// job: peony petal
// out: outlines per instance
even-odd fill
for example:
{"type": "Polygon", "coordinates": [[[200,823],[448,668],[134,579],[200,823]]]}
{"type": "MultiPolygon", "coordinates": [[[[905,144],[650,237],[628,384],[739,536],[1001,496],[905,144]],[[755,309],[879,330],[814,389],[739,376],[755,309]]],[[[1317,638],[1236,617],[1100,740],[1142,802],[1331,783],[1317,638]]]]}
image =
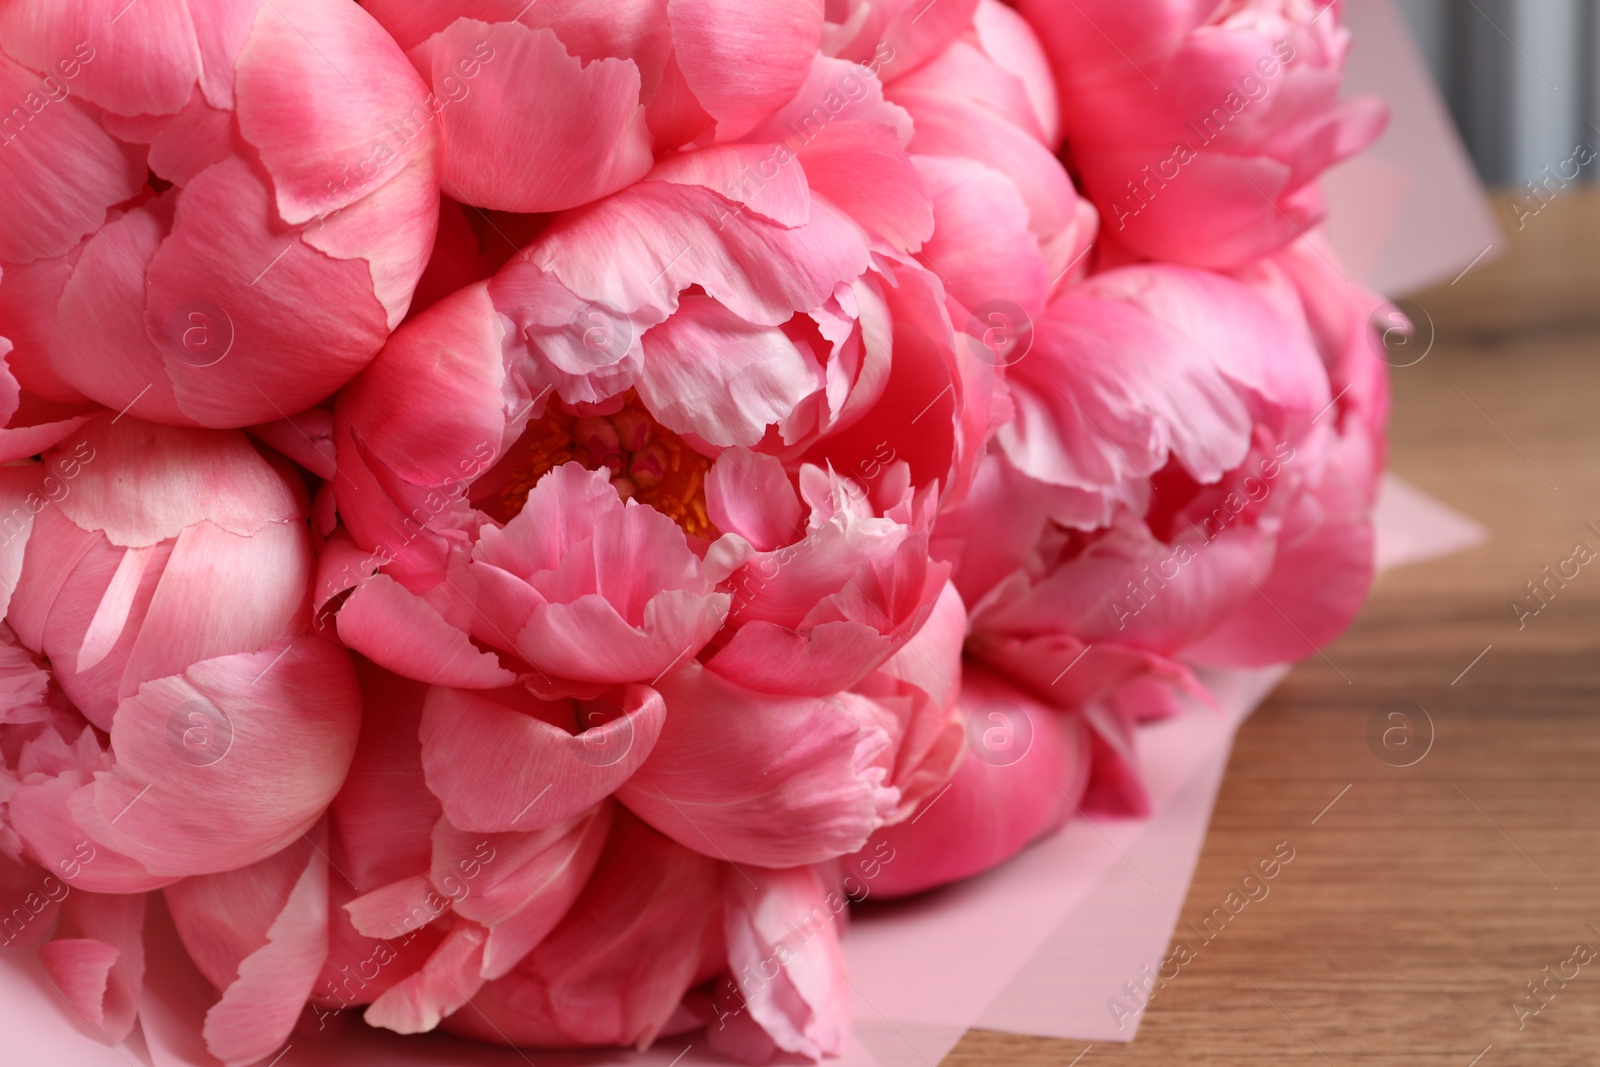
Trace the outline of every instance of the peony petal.
{"type": "Polygon", "coordinates": [[[412,51],[420,69],[430,75],[445,132],[444,190],[450,197],[475,206],[515,212],[544,212],[572,208],[616,191],[642,178],[653,165],[637,67],[628,60],[599,59],[586,64],[568,53],[554,31],[511,22],[490,25],[463,17],[412,51]],[[462,81],[459,63],[470,63],[478,71],[472,81],[462,81]],[[559,160],[557,165],[529,167],[525,159],[559,160]],[[516,154],[503,150],[508,137],[520,146],[516,154]]]}
{"type": "Polygon", "coordinates": [[[657,742],[666,712],[660,695],[645,686],[627,686],[616,700],[601,700],[575,706],[545,705],[513,690],[490,694],[436,687],[429,691],[421,725],[422,757],[429,788],[438,796],[451,823],[460,829],[487,832],[540,830],[576,815],[613,793],[644,761],[657,742]],[[588,728],[574,734],[534,714],[574,716],[568,722],[588,728]]]}
{"type": "Polygon", "coordinates": [[[55,939],[39,948],[40,959],[53,983],[98,1031],[115,1043],[126,1038],[134,1026],[146,966],[142,933],[146,904],[144,895],[105,895],[78,891],[65,898],[55,939]]]}
{"type": "Polygon", "coordinates": [[[387,335],[388,315],[374,293],[372,273],[364,260],[332,260],[295,231],[284,232],[272,216],[271,189],[243,158],[235,155],[197,175],[179,194],[171,232],[149,263],[145,323],[148,336],[161,344],[177,400],[188,419],[209,426],[241,426],[283,417],[317,403],[359,371],[379,349],[387,335]],[[196,351],[194,329],[203,324],[222,352],[196,351]],[[284,350],[316,353],[315,360],[281,358],[284,350]]]}
{"type": "Polygon", "coordinates": [[[619,799],[650,824],[686,846],[716,857],[766,866],[794,866],[854,851],[898,803],[898,792],[886,784],[886,770],[879,762],[891,740],[849,693],[830,699],[771,696],[740,687],[693,662],[658,683],[669,713],[649,760],[616,791],[619,799]]]}
{"type": "Polygon", "coordinates": [[[237,61],[234,85],[240,134],[255,150],[271,178],[277,215],[293,226],[347,207],[390,181],[415,157],[429,157],[437,151],[437,135],[430,125],[417,133],[396,133],[408,106],[422,100],[427,90],[410,63],[374,19],[357,5],[330,5],[313,0],[273,0],[261,7],[237,61]]]}
{"type": "Polygon", "coordinates": [[[811,0],[667,0],[667,15],[672,27],[675,58],[691,91],[702,107],[718,121],[718,140],[731,140],[745,133],[775,108],[792,98],[805,82],[820,41],[823,3],[811,0]]]}
{"type": "Polygon", "coordinates": [[[613,823],[614,805],[603,802],[591,810],[538,832],[491,835],[464,833],[442,819],[434,831],[433,885],[452,900],[455,912],[488,928],[482,963],[482,977],[491,980],[504,976],[555,927],[577,898],[594,869],[613,823]]]}
{"type": "Polygon", "coordinates": [[[467,635],[449,624],[427,603],[384,574],[375,574],[358,584],[337,615],[340,641],[385,667],[427,683],[453,687],[493,689],[514,684],[517,676],[500,666],[496,656],[473,646],[467,635]]]}
{"type": "Polygon", "coordinates": [[[207,1012],[203,1032],[208,1050],[230,1067],[242,1067],[268,1057],[288,1039],[321,970],[328,950],[327,910],[328,866],[322,851],[309,847],[291,849],[285,855],[303,865],[288,897],[265,931],[265,943],[240,961],[236,978],[227,985],[220,1000],[207,1012]]]}
{"type": "MultiPolygon", "coordinates": [[[[841,941],[847,903],[842,895],[825,887],[815,866],[783,870],[749,869],[725,871],[724,935],[728,946],[728,965],[748,1012],[780,1050],[814,1059],[841,1055],[849,1028],[850,988],[841,941]],[[768,970],[776,964],[777,973],[768,978],[768,970]]],[[[708,1035],[716,1035],[718,1028],[708,1028],[708,1035]]]]}
{"type": "Polygon", "coordinates": [[[255,863],[289,844],[320,816],[342,781],[354,750],[360,717],[359,697],[346,653],[321,638],[305,637],[257,651],[194,663],[183,674],[147,682],[118,707],[110,737],[118,759],[113,769],[72,796],[72,816],[92,837],[164,874],[202,874],[255,863]]]}
{"type": "Polygon", "coordinates": [[[405,1034],[421,1033],[435,1029],[444,1018],[464,1006],[483,983],[482,962],[486,933],[478,924],[462,922],[453,927],[421,968],[384,992],[368,1008],[363,1017],[367,1024],[405,1034]]]}
{"type": "MultiPolygon", "coordinates": [[[[65,95],[71,91],[52,71],[47,82],[0,54],[0,97],[9,107],[0,120],[0,183],[7,191],[7,208],[0,216],[0,260],[21,263],[67,254],[86,236],[101,228],[112,205],[131,198],[143,186],[144,174],[136,154],[106,135],[87,111],[65,95]]],[[[9,52],[15,44],[36,44],[33,30],[17,33],[5,23],[15,23],[23,5],[13,5],[0,12],[0,38],[9,52]]],[[[73,65],[71,45],[45,63],[63,55],[73,65]]]]}
{"type": "Polygon", "coordinates": [[[721,955],[721,925],[716,902],[721,884],[720,864],[674,844],[621,810],[599,864],[577,902],[553,932],[510,974],[485,986],[474,999],[475,1011],[458,1013],[447,1022],[447,1029],[481,1040],[530,1045],[646,1045],[659,1034],[690,987],[716,973],[721,961],[707,967],[707,961],[721,955]]]}
{"type": "Polygon", "coordinates": [[[708,297],[684,295],[674,316],[644,334],[645,361],[638,385],[640,396],[656,420],[679,434],[693,433],[716,447],[758,445],[769,426],[786,418],[799,402],[822,386],[821,369],[809,352],[802,352],[780,329],[751,325],[708,297]]]}

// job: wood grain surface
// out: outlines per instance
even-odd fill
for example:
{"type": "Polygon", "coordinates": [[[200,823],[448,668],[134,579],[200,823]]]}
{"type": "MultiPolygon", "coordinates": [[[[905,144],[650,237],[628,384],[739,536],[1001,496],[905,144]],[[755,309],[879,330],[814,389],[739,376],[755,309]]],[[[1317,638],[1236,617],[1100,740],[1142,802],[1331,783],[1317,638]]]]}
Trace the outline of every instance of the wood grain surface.
{"type": "Polygon", "coordinates": [[[1132,1045],[1045,1040],[972,1030],[944,1062],[950,1065],[1328,1065],[1332,1067],[1557,1067],[1600,1064],[1600,961],[1571,963],[1578,942],[1600,949],[1600,559],[1585,567],[1520,629],[1510,602],[1583,541],[1600,552],[1600,472],[1600,196],[1573,192],[1548,205],[1519,231],[1504,199],[1502,222],[1511,245],[1458,280],[1415,297],[1433,325],[1432,347],[1421,363],[1393,372],[1392,470],[1491,529],[1491,543],[1463,554],[1384,575],[1352,629],[1325,651],[1300,665],[1240,732],[1179,926],[1200,920],[1277,841],[1289,840],[1297,851],[1266,899],[1245,909],[1152,1003],[1132,1045]],[[1427,710],[1436,730],[1432,750],[1414,767],[1391,768],[1367,744],[1368,719],[1390,700],[1409,700],[1427,710]]]}

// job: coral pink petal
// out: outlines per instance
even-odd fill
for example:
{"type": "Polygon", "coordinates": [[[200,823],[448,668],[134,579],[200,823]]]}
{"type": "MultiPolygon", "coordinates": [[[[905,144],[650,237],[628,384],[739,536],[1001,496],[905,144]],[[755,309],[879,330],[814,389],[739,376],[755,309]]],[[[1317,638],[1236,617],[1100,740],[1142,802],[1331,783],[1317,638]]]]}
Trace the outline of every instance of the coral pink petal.
{"type": "Polygon", "coordinates": [[[59,64],[70,63],[75,75],[69,79],[73,92],[113,113],[125,115],[176,113],[188,102],[203,63],[190,8],[212,6],[183,0],[157,0],[128,11],[116,0],[76,0],[64,4],[37,0],[9,5],[5,17],[0,18],[0,37],[11,55],[34,68],[63,76],[68,73],[59,64]]]}
{"type": "MultiPolygon", "coordinates": [[[[146,272],[165,235],[165,226],[148,203],[110,222],[86,243],[62,292],[49,348],[54,371],[65,386],[129,417],[181,424],[194,422],[179,407],[167,374],[163,346],[172,347],[165,329],[155,342],[146,331],[145,303],[148,293],[146,272]]],[[[181,341],[191,321],[180,317],[175,335],[181,341]]]]}
{"type": "MultiPolygon", "coordinates": [[[[0,260],[21,263],[65,254],[106,221],[107,208],[134,195],[145,178],[135,153],[110,138],[86,111],[70,99],[47,98],[38,77],[0,54],[0,99],[7,101],[6,126],[0,129],[0,183],[7,191],[7,208],[0,216],[0,260]]],[[[8,50],[18,41],[31,41],[31,30],[14,35],[4,24],[13,20],[0,13],[0,36],[8,50]]],[[[5,9],[14,16],[22,4],[5,9]]]]}
{"type": "Polygon", "coordinates": [[[602,58],[586,64],[568,52],[554,31],[510,22],[490,25],[463,17],[412,52],[421,69],[431,74],[434,91],[441,98],[454,97],[439,117],[445,128],[444,192],[451,197],[478,207],[517,212],[544,212],[573,208],[616,191],[642,178],[652,165],[649,134],[640,100],[640,73],[632,61],[602,58]],[[464,57],[484,58],[473,81],[462,82],[456,65],[464,57]],[[467,87],[465,96],[447,92],[442,80],[467,87]],[[528,166],[528,159],[548,160],[550,165],[528,166]],[[520,147],[515,153],[504,150],[508,139],[520,147]]]}
{"type": "Polygon", "coordinates": [[[640,396],[656,420],[679,434],[692,433],[716,447],[753,446],[761,441],[770,425],[786,418],[800,401],[822,386],[822,370],[808,351],[801,351],[781,329],[750,324],[707,296],[684,295],[674,316],[643,335],[645,361],[638,385],[640,396]]]}
{"type": "Polygon", "coordinates": [[[181,672],[188,664],[274,645],[301,627],[312,562],[308,533],[303,524],[271,523],[247,539],[205,522],[186,528],[176,541],[128,658],[121,696],[130,695],[143,678],[156,678],[181,672]],[[240,600],[253,606],[251,611],[239,611],[240,600]]]}
{"type": "Polygon", "coordinates": [[[483,983],[482,964],[486,933],[480,925],[458,921],[420,969],[388,989],[373,1002],[363,1016],[366,1024],[405,1034],[423,1033],[435,1029],[444,1018],[464,1006],[483,983]]]}
{"type": "Polygon", "coordinates": [[[781,462],[777,458],[741,448],[724,450],[706,478],[705,491],[709,516],[720,531],[739,535],[759,552],[770,552],[795,541],[800,534],[803,515],[800,500],[781,462]]]}
{"type": "Polygon", "coordinates": [[[934,232],[934,215],[926,184],[901,147],[896,131],[891,126],[871,121],[835,120],[801,145],[797,155],[813,194],[827,197],[866,230],[876,234],[897,250],[908,253],[918,251],[934,232]]]}
{"type": "Polygon", "coordinates": [[[553,932],[510,974],[485,986],[474,1000],[476,1010],[457,1013],[446,1025],[452,1031],[491,1042],[554,1045],[645,1045],[658,1036],[691,986],[714,975],[719,967],[705,964],[721,952],[722,932],[718,909],[707,905],[721,893],[721,864],[666,839],[621,810],[599,865],[571,910],[553,932]]]}
{"type": "Polygon", "coordinates": [[[818,0],[669,0],[666,11],[672,28],[675,59],[689,87],[702,107],[718,121],[718,140],[731,140],[749,131],[760,119],[795,96],[807,77],[821,37],[824,5],[818,0]]]}
{"type": "Polygon", "coordinates": [[[374,293],[372,274],[365,260],[336,260],[310,245],[305,236],[273,226],[269,187],[242,157],[234,156],[202,172],[180,192],[171,233],[150,261],[145,322],[149,337],[166,340],[165,373],[171,376],[178,404],[190,420],[210,426],[238,426],[268,421],[311,406],[348,380],[379,350],[388,332],[388,315],[374,293]],[[283,359],[283,352],[303,349],[319,354],[314,363],[283,359]],[[191,325],[199,323],[212,332],[207,346],[198,351],[191,325]]]}
{"type": "Polygon", "coordinates": [[[433,885],[453,901],[455,912],[489,928],[481,965],[484,979],[502,978],[555,927],[577,898],[595,868],[612,824],[615,806],[604,802],[589,811],[537,833],[490,835],[460,832],[443,819],[434,832],[433,885]]]}
{"type": "Polygon", "coordinates": [[[360,700],[347,654],[323,639],[303,636],[285,644],[196,663],[180,675],[149,681],[118,707],[111,734],[118,761],[113,770],[76,794],[70,802],[73,817],[94,837],[163,874],[206,874],[256,862],[289,844],[322,813],[342,782],[355,747],[360,718],[360,700]]]}
{"type": "Polygon", "coordinates": [[[315,0],[275,0],[262,6],[236,63],[235,84],[239,129],[270,175],[277,215],[294,226],[347,207],[394,178],[414,156],[437,152],[437,135],[431,123],[411,138],[397,136],[392,128],[426,93],[426,87],[399,48],[370,15],[357,5],[328,4],[315,0]]]}
{"type": "Polygon", "coordinates": [[[69,519],[84,530],[103,531],[113,544],[140,547],[175,538],[198,523],[207,522],[230,534],[245,537],[259,533],[266,524],[303,520],[305,505],[282,475],[258,453],[243,434],[200,431],[149,424],[136,419],[100,417],[51,458],[73,456],[83,460],[71,492],[58,504],[69,519]]]}
{"type": "Polygon", "coordinates": [[[748,1011],[780,1050],[814,1059],[841,1055],[849,1028],[850,988],[842,945],[845,901],[842,895],[825,887],[816,867],[803,867],[786,870],[751,869],[743,873],[730,870],[723,872],[726,889],[724,923],[729,969],[735,976],[748,1011]],[[766,981],[766,971],[777,961],[779,973],[766,981]]]}
{"type": "Polygon", "coordinates": [[[984,871],[1010,857],[1069,817],[1088,783],[1091,751],[1088,731],[1081,719],[1046,707],[985,670],[966,670],[961,701],[965,713],[979,718],[968,726],[968,747],[947,790],[930,799],[916,817],[881,830],[868,850],[886,846],[894,851],[872,883],[873,894],[901,896],[942,885],[984,871]]]}
{"type": "Polygon", "coordinates": [[[384,667],[431,684],[465,688],[499,688],[513,684],[517,676],[502,667],[494,655],[475,648],[466,634],[447,623],[433,607],[384,574],[377,574],[359,583],[337,613],[340,641],[384,667]]]}
{"type": "Polygon", "coordinates": [[[669,155],[656,164],[645,180],[706,187],[772,221],[789,226],[803,225],[810,216],[810,192],[806,172],[793,164],[792,152],[786,146],[738,143],[711,146],[695,151],[685,151],[669,155]]]}
{"type": "Polygon", "coordinates": [[[618,798],[643,819],[684,845],[715,857],[773,867],[808,863],[854,851],[898,803],[898,792],[886,784],[886,770],[879,762],[891,740],[849,693],[832,699],[773,696],[740,687],[694,662],[657,683],[668,708],[664,727],[648,761],[618,790],[618,798]]]}
{"type": "MultiPolygon", "coordinates": [[[[421,725],[422,757],[429,788],[439,797],[452,824],[467,831],[538,830],[574,816],[608,796],[637,769],[655,747],[666,712],[661,696],[645,686],[628,686],[617,697],[578,705],[569,710],[573,727],[588,726],[581,732],[570,732],[530,713],[539,702],[510,692],[495,695],[517,701],[515,707],[495,701],[487,694],[436,687],[429,691],[421,725]]],[[[566,708],[545,708],[546,715],[566,708]]]]}
{"type": "Polygon", "coordinates": [[[114,1042],[126,1038],[135,1023],[145,968],[145,958],[142,934],[146,903],[144,895],[104,895],[79,891],[71,894],[64,900],[55,939],[40,947],[40,959],[53,982],[94,1027],[114,1042]]]}
{"type": "Polygon", "coordinates": [[[290,1036],[328,953],[328,866],[322,852],[309,848],[292,850],[305,864],[290,893],[265,933],[265,944],[239,962],[237,978],[228,985],[219,1001],[207,1012],[203,1032],[208,1050],[229,1067],[241,1067],[271,1056],[290,1036]]]}

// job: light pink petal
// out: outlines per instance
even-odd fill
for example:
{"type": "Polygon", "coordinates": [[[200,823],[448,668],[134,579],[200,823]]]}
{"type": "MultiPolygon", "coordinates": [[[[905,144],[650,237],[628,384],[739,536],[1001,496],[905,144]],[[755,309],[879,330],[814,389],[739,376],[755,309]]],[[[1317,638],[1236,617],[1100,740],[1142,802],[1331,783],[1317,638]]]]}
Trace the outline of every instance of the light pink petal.
{"type": "Polygon", "coordinates": [[[476,923],[457,922],[421,968],[387,990],[375,1000],[362,1016],[367,1024],[405,1034],[421,1033],[435,1029],[443,1018],[463,1007],[483,983],[482,962],[486,932],[476,923]]]}
{"type": "Polygon", "coordinates": [[[1202,483],[1213,482],[1244,458],[1250,435],[1249,413],[1210,354],[1171,326],[1120,301],[1074,296],[1055,302],[1035,328],[1033,350],[1007,371],[1018,413],[1016,421],[1000,429],[999,440],[1011,462],[1028,475],[1049,483],[1093,490],[1157,472],[1173,455],[1202,483]]]}
{"type": "Polygon", "coordinates": [[[186,529],[204,521],[242,538],[260,532],[267,524],[304,519],[305,503],[281,474],[256,451],[243,434],[192,430],[148,424],[127,416],[117,420],[103,417],[92,422],[74,441],[64,444],[52,455],[64,461],[70,456],[80,461],[79,473],[59,506],[72,521],[85,530],[103,531],[114,544],[139,547],[176,537],[186,529]]]}
{"type": "Polygon", "coordinates": [[[296,230],[285,231],[271,220],[270,189],[245,160],[236,155],[203,171],[180,192],[171,232],[149,263],[145,329],[162,349],[178,402],[188,418],[205,425],[236,426],[268,421],[311,406],[348,380],[378,351],[388,332],[388,314],[374,293],[372,273],[364,260],[335,260],[313,247],[296,230]],[[195,353],[195,336],[185,327],[198,313],[221,349],[195,353]],[[286,350],[301,358],[284,359],[286,350]]]}
{"type": "Polygon", "coordinates": [[[661,1032],[689,988],[721,970],[722,931],[718,909],[707,904],[717,899],[721,886],[721,865],[666,839],[621,810],[599,864],[583,892],[557,928],[510,974],[487,985],[474,999],[475,1010],[459,1012],[445,1023],[448,1030],[489,1042],[552,1046],[648,1044],[661,1032]]]}
{"type": "Polygon", "coordinates": [[[810,190],[805,169],[795,165],[793,152],[785,146],[739,143],[714,145],[695,151],[684,151],[668,155],[655,165],[644,180],[702,186],[771,220],[789,226],[803,225],[810,215],[810,190]]]}
{"type": "MultiPolygon", "coordinates": [[[[931,189],[936,226],[931,240],[923,246],[919,258],[944,280],[948,291],[968,313],[953,324],[970,332],[975,326],[967,319],[974,314],[983,328],[1009,331],[994,339],[1000,345],[990,360],[1002,366],[1026,357],[1027,347],[1017,337],[1031,334],[1033,323],[1043,312],[1050,280],[1037,238],[1029,228],[1028,211],[1014,184],[1000,173],[980,163],[958,157],[917,156],[916,167],[931,189]],[[1004,311],[1014,320],[1017,314],[1006,306],[997,320],[992,303],[1006,301],[1029,317],[1018,321],[1006,321],[1004,311]]],[[[988,339],[980,332],[976,339],[981,343],[988,339]]]]}
{"type": "Polygon", "coordinates": [[[291,850],[304,865],[286,901],[265,932],[265,943],[239,962],[237,976],[224,991],[221,999],[207,1012],[203,1032],[208,1050],[230,1067],[242,1067],[272,1055],[288,1039],[321,970],[328,951],[328,867],[322,852],[308,848],[291,850]]]}
{"type": "Polygon", "coordinates": [[[79,651],[74,670],[79,673],[89,670],[105,658],[120,637],[148,562],[153,554],[153,547],[125,550],[116,570],[88,625],[88,630],[79,651]]]}
{"type": "Polygon", "coordinates": [[[490,835],[462,832],[442,819],[434,831],[433,885],[453,902],[455,912],[488,928],[482,961],[482,978],[493,979],[504,976],[555,927],[577,898],[595,868],[611,827],[615,806],[604,802],[592,809],[536,833],[490,835]]]}
{"type": "Polygon", "coordinates": [[[820,40],[823,4],[817,0],[669,0],[667,6],[677,63],[699,104],[718,121],[718,140],[730,140],[745,133],[772,110],[792,98],[806,80],[820,40]]]}
{"type": "Polygon", "coordinates": [[[799,498],[780,461],[774,457],[740,448],[731,448],[721,454],[707,476],[705,486],[708,513],[719,530],[740,535],[759,552],[771,551],[793,542],[801,532],[802,509],[799,498]]]}
{"type": "Polygon", "coordinates": [[[934,215],[925,183],[902,149],[894,128],[880,123],[857,121],[834,121],[800,148],[797,154],[813,193],[827,198],[868,231],[876,233],[900,252],[916,252],[934,232],[934,215]]]}
{"type": "Polygon", "coordinates": [[[886,784],[886,768],[879,763],[891,741],[856,698],[846,695],[831,699],[771,696],[738,686],[693,662],[658,683],[667,707],[666,721],[649,759],[618,791],[618,797],[638,815],[685,846],[721,858],[767,866],[792,866],[854,851],[897,803],[898,792],[886,784]]]}
{"type": "Polygon", "coordinates": [[[1059,147],[1060,121],[1056,84],[1042,45],[1027,20],[1013,8],[997,0],[979,0],[973,21],[974,34],[984,53],[1021,81],[1047,146],[1053,149],[1059,147]]]}
{"type": "Polygon", "coordinates": [[[824,885],[816,867],[800,867],[787,870],[750,869],[725,871],[724,933],[728,948],[728,965],[748,1011],[780,1050],[814,1059],[841,1055],[849,1028],[851,991],[841,942],[848,904],[842,894],[824,885]]]}
{"type": "Polygon", "coordinates": [[[536,609],[526,627],[516,636],[516,651],[545,674],[600,685],[653,680],[679,663],[691,659],[717,632],[727,612],[727,594],[699,595],[681,590],[666,590],[654,596],[645,606],[640,624],[631,626],[610,602],[598,595],[584,595],[569,603],[545,604],[536,609]]]}
{"type": "Polygon", "coordinates": [[[463,17],[412,52],[421,69],[430,73],[445,133],[444,191],[453,198],[480,207],[517,212],[540,212],[566,209],[598,199],[644,177],[652,163],[637,66],[627,60],[601,59],[586,63],[568,53],[554,31],[510,22],[490,25],[463,17]],[[473,81],[463,82],[456,65],[465,56],[486,57],[473,81]],[[515,153],[504,150],[508,137],[520,147],[515,153]],[[528,166],[529,159],[551,161],[546,165],[528,166]]]}
{"type": "Polygon", "coordinates": [[[271,177],[277,215],[292,225],[345,208],[394,178],[412,158],[437,152],[437,135],[432,125],[396,133],[408,111],[427,91],[411,64],[374,19],[357,5],[327,4],[312,0],[274,0],[261,8],[237,61],[235,87],[237,115],[242,138],[254,148],[271,177]]]}
{"type": "MultiPolygon", "coordinates": [[[[0,128],[0,183],[7,191],[7,208],[0,216],[0,260],[22,263],[64,255],[103,224],[109,206],[129,198],[143,185],[144,173],[135,153],[118,144],[66,93],[72,91],[54,75],[55,100],[37,76],[0,54],[0,99],[7,101],[6,124],[0,128]],[[62,160],[72,160],[72,166],[60,166],[62,160]]],[[[20,4],[0,11],[0,35],[9,51],[14,43],[31,40],[31,30],[14,35],[20,4]]],[[[62,55],[71,60],[71,46],[62,55]]]]}
{"type": "Polygon", "coordinates": [[[8,821],[26,846],[28,854],[75,889],[112,894],[138,893],[162,887],[176,880],[174,876],[153,874],[137,861],[98,843],[73,819],[68,807],[85,774],[69,773],[62,776],[20,785],[8,800],[8,821]]]}
{"type": "Polygon", "coordinates": [[[666,712],[661,696],[645,686],[628,686],[617,699],[547,705],[511,691],[489,694],[435,687],[429,691],[421,726],[422,756],[429,789],[439,797],[453,826],[485,832],[538,830],[575,816],[609,795],[641,765],[656,744],[666,712]],[[567,718],[568,729],[529,712],[567,718]],[[490,696],[500,696],[516,704],[499,703],[490,696]]]}
{"type": "Polygon", "coordinates": [[[868,264],[864,236],[857,226],[833,208],[813,200],[809,223],[787,228],[749,212],[739,213],[737,205],[706,189],[660,182],[645,182],[558,220],[528,252],[534,265],[558,277],[577,296],[630,313],[646,307],[666,312],[676,307],[678,292],[695,284],[739,317],[756,324],[776,325],[827,300],[838,282],[856,277],[868,264]]]}
{"type": "Polygon", "coordinates": [[[111,733],[116,766],[73,796],[72,815],[95,838],[164,874],[210,873],[256,862],[297,839],[300,828],[314,823],[338,789],[354,751],[360,716],[359,696],[346,652],[319,638],[303,637],[283,645],[196,663],[181,675],[149,681],[119,706],[111,733]]]}
{"type": "Polygon", "coordinates": [[[468,688],[498,688],[513,684],[517,676],[501,667],[494,654],[474,648],[467,634],[447,623],[432,606],[384,574],[376,574],[358,584],[350,597],[341,606],[337,617],[340,640],[387,668],[431,684],[468,688]]]}
{"type": "Polygon", "coordinates": [[[927,5],[915,0],[896,5],[898,9],[883,33],[883,41],[888,47],[886,54],[893,57],[884,64],[884,78],[892,78],[914,69],[941,51],[971,25],[978,0],[957,0],[927,5]]]}
{"type": "Polygon", "coordinates": [[[145,959],[142,935],[146,900],[142,894],[106,895],[78,891],[65,898],[55,939],[39,948],[40,959],[54,983],[91,1024],[114,1042],[125,1039],[134,1025],[145,969],[145,959]]]}
{"type": "Polygon", "coordinates": [[[173,546],[128,659],[120,696],[129,695],[143,679],[178,673],[195,662],[278,645],[303,625],[306,591],[311,575],[312,560],[307,529],[302,524],[271,523],[246,539],[205,521],[184,529],[173,546]]]}
{"type": "Polygon", "coordinates": [[[644,335],[645,361],[638,385],[641,398],[659,423],[680,434],[693,433],[716,447],[757,445],[769,426],[786,418],[799,402],[822,386],[822,371],[809,351],[802,351],[778,328],[752,325],[708,297],[685,295],[676,314],[644,335]]]}
{"type": "Polygon", "coordinates": [[[911,117],[900,106],[885,102],[882,85],[869,69],[854,63],[821,55],[814,55],[804,83],[789,101],[762,120],[745,139],[752,142],[791,143],[797,138],[803,143],[812,139],[833,122],[857,120],[884,124],[894,128],[903,146],[912,137],[911,117]]]}

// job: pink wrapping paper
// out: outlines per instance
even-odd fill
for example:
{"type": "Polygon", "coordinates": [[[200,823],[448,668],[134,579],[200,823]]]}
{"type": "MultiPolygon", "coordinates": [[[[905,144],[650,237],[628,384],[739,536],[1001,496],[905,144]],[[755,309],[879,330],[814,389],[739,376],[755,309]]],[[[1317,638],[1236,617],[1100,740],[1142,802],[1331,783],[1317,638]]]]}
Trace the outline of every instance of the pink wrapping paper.
{"type": "Polygon", "coordinates": [[[1507,246],[1478,178],[1404,20],[1392,0],[1346,0],[1342,17],[1353,38],[1343,86],[1344,95],[1378,94],[1391,106],[1391,121],[1385,134],[1364,152],[1327,172],[1321,182],[1329,209],[1325,233],[1352,277],[1384,295],[1398,296],[1432,284],[1451,281],[1478,256],[1488,262],[1507,246]]]}
{"type": "MultiPolygon", "coordinates": [[[[1207,673],[1222,714],[1199,708],[1141,731],[1138,751],[1151,788],[1153,814],[1146,820],[1079,819],[995,871],[914,900],[860,909],[845,940],[855,994],[853,1040],[840,1067],[896,1067],[937,1063],[971,1026],[1097,1042],[1132,1040],[1139,1014],[1116,1016],[1106,1003],[1164,956],[1193,872],[1236,729],[1289,669],[1281,667],[1207,673]]],[[[140,1027],[124,1046],[110,1049],[51,987],[32,953],[0,952],[0,1022],[8,1062],[76,1067],[216,1067],[199,1040],[200,1023],[215,994],[184,957],[162,909],[153,907],[149,926],[149,957],[163,962],[148,977],[140,1027]]],[[[316,1033],[314,1024],[294,1036],[273,1067],[507,1067],[534,1061],[517,1050],[487,1047],[445,1037],[405,1038],[367,1028],[353,1010],[316,1033]]],[[[1450,554],[1484,540],[1484,529],[1390,475],[1384,482],[1377,513],[1379,567],[1393,567],[1450,554]]],[[[537,1064],[658,1067],[724,1064],[693,1035],[663,1038],[648,1052],[537,1053],[537,1064]]]]}

